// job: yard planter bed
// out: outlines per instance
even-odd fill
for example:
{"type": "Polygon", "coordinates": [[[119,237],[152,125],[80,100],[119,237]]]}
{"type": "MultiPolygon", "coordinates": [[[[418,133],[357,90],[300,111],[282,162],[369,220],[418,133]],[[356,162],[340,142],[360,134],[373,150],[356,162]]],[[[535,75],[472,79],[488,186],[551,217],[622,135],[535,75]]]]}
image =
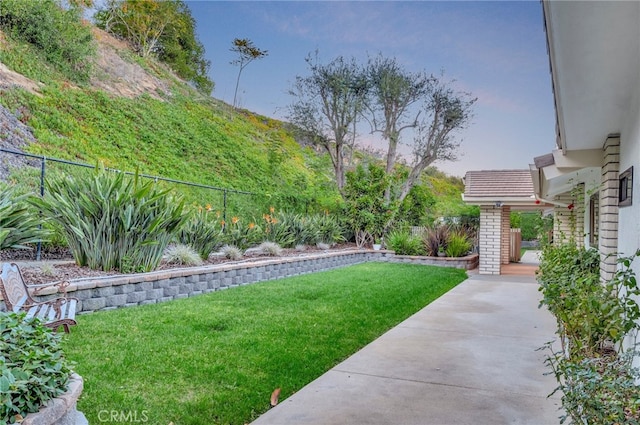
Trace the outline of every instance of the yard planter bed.
{"type": "MultiPolygon", "coordinates": [[[[90,312],[155,303],[193,296],[253,283],[309,273],[317,272],[371,261],[408,263],[452,267],[469,270],[478,266],[478,254],[457,258],[443,257],[397,256],[392,251],[354,250],[308,254],[295,257],[263,258],[198,267],[180,268],[143,273],[71,280],[69,285],[66,289],[68,294],[80,300],[78,312],[90,312]]],[[[48,292],[42,291],[40,296],[41,300],[58,296],[57,289],[51,288],[48,292]]]]}
{"type": "Polygon", "coordinates": [[[28,414],[21,423],[23,425],[79,425],[88,424],[87,420],[81,412],[77,411],[76,406],[83,389],[83,381],[81,377],[75,373],[70,376],[67,392],[51,400],[37,412],[28,414]]]}

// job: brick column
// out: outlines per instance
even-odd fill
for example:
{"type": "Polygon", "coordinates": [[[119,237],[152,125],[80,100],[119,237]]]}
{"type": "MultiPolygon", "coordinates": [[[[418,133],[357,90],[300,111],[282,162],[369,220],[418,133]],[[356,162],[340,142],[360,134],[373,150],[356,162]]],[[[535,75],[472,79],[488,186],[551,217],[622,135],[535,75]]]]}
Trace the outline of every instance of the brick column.
{"type": "Polygon", "coordinates": [[[501,264],[509,264],[510,256],[510,230],[511,226],[510,221],[510,216],[511,210],[510,206],[503,206],[501,213],[501,242],[500,259],[501,264]]]}
{"type": "Polygon", "coordinates": [[[617,252],[618,248],[618,221],[619,177],[619,163],[620,141],[619,135],[614,137],[609,136],[606,141],[603,148],[604,152],[604,159],[602,169],[602,175],[600,195],[600,217],[599,250],[601,257],[600,269],[601,279],[605,280],[609,280],[615,272],[617,267],[616,260],[616,255],[608,256],[617,252]]]}
{"type": "Polygon", "coordinates": [[[479,254],[479,274],[500,275],[500,270],[501,234],[502,209],[491,206],[480,206],[479,254]]]}

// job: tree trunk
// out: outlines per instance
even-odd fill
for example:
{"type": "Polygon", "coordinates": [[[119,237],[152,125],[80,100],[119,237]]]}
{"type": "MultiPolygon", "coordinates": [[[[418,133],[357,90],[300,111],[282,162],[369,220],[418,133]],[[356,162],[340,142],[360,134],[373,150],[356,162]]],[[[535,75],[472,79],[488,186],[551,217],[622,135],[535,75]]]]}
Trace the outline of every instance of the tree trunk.
{"type": "Polygon", "coordinates": [[[336,183],[339,191],[342,196],[344,196],[343,192],[344,184],[344,169],[343,152],[342,145],[336,145],[336,158],[334,166],[335,170],[336,179],[336,183]]]}
{"type": "Polygon", "coordinates": [[[401,203],[406,197],[418,180],[421,174],[426,168],[428,166],[435,161],[436,157],[429,156],[424,158],[417,164],[413,167],[408,176],[402,187],[398,200],[401,203]]]}
{"type": "MultiPolygon", "coordinates": [[[[385,170],[387,175],[391,175],[394,166],[397,153],[397,148],[399,136],[399,133],[395,131],[391,131],[388,135],[388,146],[386,166],[385,170]]],[[[387,187],[385,190],[384,199],[387,204],[389,204],[391,200],[391,188],[387,187]]]]}
{"type": "Polygon", "coordinates": [[[236,82],[234,94],[233,105],[234,108],[236,108],[236,103],[237,93],[239,85],[239,82],[242,70],[243,70],[243,66],[244,65],[240,64],[240,67],[236,82]]]}

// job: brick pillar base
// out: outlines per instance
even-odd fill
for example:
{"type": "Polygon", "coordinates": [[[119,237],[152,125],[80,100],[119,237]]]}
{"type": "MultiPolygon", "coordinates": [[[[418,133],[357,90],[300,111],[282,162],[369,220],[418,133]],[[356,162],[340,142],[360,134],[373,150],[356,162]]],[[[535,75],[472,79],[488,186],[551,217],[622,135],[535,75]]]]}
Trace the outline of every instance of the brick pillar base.
{"type": "Polygon", "coordinates": [[[501,213],[501,247],[500,256],[501,264],[509,264],[510,258],[510,232],[511,224],[510,219],[511,207],[507,206],[503,206],[501,213]]]}
{"type": "Polygon", "coordinates": [[[501,237],[502,209],[491,206],[480,206],[479,251],[480,260],[479,269],[479,274],[496,275],[500,275],[501,249],[501,237]]]}
{"type": "Polygon", "coordinates": [[[600,272],[602,280],[608,280],[612,278],[617,268],[617,260],[615,255],[609,255],[616,253],[618,249],[618,207],[619,175],[619,161],[620,141],[619,136],[609,136],[604,145],[604,160],[602,170],[602,181],[600,193],[600,206],[599,251],[601,255],[600,272]]]}

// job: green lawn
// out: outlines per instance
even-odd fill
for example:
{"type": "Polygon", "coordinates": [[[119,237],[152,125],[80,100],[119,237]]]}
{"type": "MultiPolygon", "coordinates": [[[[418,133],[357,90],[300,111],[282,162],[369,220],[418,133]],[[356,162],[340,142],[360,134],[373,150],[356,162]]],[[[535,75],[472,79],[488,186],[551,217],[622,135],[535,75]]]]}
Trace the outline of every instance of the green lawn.
{"type": "Polygon", "coordinates": [[[78,406],[91,423],[100,423],[114,411],[130,420],[136,418],[154,424],[245,424],[269,409],[269,398],[274,389],[281,388],[281,401],[392,327],[446,292],[466,278],[463,270],[403,264],[369,263],[325,272],[251,285],[171,302],[79,316],[79,323],[64,340],[64,348],[68,358],[76,363],[75,369],[85,380],[84,392],[78,406]]]}

